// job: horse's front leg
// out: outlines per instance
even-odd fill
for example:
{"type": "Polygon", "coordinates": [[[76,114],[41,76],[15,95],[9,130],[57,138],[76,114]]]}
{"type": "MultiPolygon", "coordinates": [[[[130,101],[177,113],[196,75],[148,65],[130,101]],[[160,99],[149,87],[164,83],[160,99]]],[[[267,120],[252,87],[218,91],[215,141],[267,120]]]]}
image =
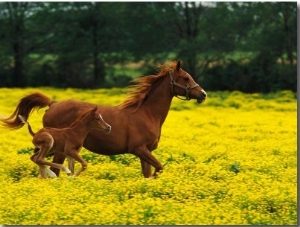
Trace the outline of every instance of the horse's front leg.
{"type": "Polygon", "coordinates": [[[142,172],[145,178],[147,178],[151,177],[151,165],[142,159],[140,158],[141,165],[142,169],[142,172]]]}
{"type": "Polygon", "coordinates": [[[132,152],[132,153],[138,157],[143,161],[151,165],[151,166],[146,166],[142,161],[142,166],[145,179],[146,178],[148,178],[150,174],[148,173],[150,172],[151,174],[151,168],[152,165],[155,169],[155,171],[153,175],[155,178],[159,172],[162,171],[163,167],[162,165],[152,154],[146,147],[140,147],[136,149],[132,152]],[[149,167],[150,167],[150,171],[149,172],[149,167]]]}
{"type": "MultiPolygon", "coordinates": [[[[74,162],[74,160],[79,161],[77,162],[81,163],[81,169],[74,174],[74,176],[79,176],[80,173],[86,170],[88,164],[79,154],[79,150],[74,149],[70,149],[66,148],[65,151],[65,155],[66,155],[68,159],[75,159],[71,162],[74,162]]],[[[74,172],[74,169],[73,170],[74,172]]]]}

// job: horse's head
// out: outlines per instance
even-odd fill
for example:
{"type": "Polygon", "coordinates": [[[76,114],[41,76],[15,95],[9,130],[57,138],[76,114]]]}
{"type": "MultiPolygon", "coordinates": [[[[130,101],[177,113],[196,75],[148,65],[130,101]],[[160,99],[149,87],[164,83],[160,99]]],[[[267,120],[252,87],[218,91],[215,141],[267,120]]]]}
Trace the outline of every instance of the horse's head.
{"type": "Polygon", "coordinates": [[[107,132],[108,133],[110,133],[111,129],[111,126],[106,122],[104,120],[102,116],[97,110],[98,110],[97,106],[92,110],[92,114],[94,115],[94,118],[96,122],[96,128],[101,129],[107,132]]]}
{"type": "Polygon", "coordinates": [[[202,103],[206,99],[207,95],[205,91],[200,87],[188,73],[181,69],[181,65],[180,61],[177,61],[175,68],[169,72],[169,76],[171,81],[171,90],[173,95],[178,98],[181,99],[185,100],[196,99],[198,103],[202,103]],[[184,98],[180,97],[184,96],[184,98]]]}

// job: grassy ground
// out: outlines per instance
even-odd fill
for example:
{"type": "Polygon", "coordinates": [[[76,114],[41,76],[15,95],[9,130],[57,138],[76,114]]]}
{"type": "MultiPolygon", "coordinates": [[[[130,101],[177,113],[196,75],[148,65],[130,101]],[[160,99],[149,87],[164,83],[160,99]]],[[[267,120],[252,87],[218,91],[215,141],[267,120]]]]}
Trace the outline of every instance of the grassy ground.
{"type": "MultiPolygon", "coordinates": [[[[0,127],[0,160],[1,164],[0,173],[1,190],[0,197],[0,224],[61,224],[79,225],[88,224],[193,224],[197,225],[224,224],[278,224],[295,225],[297,220],[297,102],[295,93],[286,91],[269,94],[244,94],[240,92],[208,92],[208,100],[200,105],[193,101],[186,102],[174,98],[169,114],[163,127],[160,145],[153,153],[165,166],[163,173],[156,179],[146,179],[142,178],[139,160],[134,156],[129,154],[109,157],[94,154],[84,149],[80,152],[89,163],[88,169],[77,178],[69,177],[62,173],[58,179],[39,179],[37,166],[29,160],[32,150],[31,137],[25,127],[16,131],[9,131],[0,127]]],[[[114,105],[121,103],[125,97],[126,89],[103,89],[93,90],[40,88],[36,89],[12,89],[0,88],[0,116],[7,116],[12,113],[18,101],[22,96],[37,90],[56,100],[72,98],[101,104],[114,105]]],[[[29,120],[35,132],[42,127],[41,118],[45,109],[32,113],[29,120]]]]}

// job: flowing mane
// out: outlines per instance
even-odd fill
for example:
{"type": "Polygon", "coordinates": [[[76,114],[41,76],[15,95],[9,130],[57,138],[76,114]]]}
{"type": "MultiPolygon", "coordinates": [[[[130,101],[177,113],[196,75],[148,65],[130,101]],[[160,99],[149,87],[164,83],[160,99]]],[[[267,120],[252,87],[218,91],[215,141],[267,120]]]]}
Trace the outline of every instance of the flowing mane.
{"type": "Polygon", "coordinates": [[[131,90],[126,100],[121,104],[120,104],[119,108],[123,109],[127,107],[136,107],[136,109],[138,109],[152,89],[154,84],[162,78],[166,76],[169,71],[174,69],[176,65],[176,62],[173,62],[159,66],[157,70],[159,72],[155,75],[150,75],[138,78],[132,81],[137,84],[135,84],[128,87],[131,90]]]}

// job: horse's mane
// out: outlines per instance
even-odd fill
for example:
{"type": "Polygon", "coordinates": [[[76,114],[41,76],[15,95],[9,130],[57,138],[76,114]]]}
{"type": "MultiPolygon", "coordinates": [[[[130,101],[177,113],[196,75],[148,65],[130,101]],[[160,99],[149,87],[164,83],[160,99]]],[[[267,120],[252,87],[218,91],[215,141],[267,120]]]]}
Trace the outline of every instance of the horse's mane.
{"type": "Polygon", "coordinates": [[[127,87],[131,90],[126,100],[121,104],[120,104],[119,108],[123,109],[127,107],[136,107],[137,110],[143,102],[154,86],[153,85],[162,78],[166,76],[169,71],[174,69],[176,65],[176,62],[170,62],[172,63],[165,64],[157,67],[158,74],[154,75],[150,75],[138,78],[132,81],[136,84],[127,87]]]}

